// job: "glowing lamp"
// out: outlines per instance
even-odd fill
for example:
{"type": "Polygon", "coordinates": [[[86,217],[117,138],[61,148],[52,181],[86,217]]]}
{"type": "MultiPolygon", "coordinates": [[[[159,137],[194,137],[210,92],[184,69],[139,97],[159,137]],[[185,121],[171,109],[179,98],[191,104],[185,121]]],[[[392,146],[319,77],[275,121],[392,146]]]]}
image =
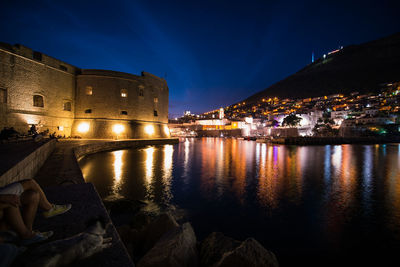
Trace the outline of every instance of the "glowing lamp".
{"type": "Polygon", "coordinates": [[[79,131],[77,132],[84,133],[88,132],[90,127],[89,123],[84,122],[80,124],[79,125],[77,130],[79,131]]]}
{"type": "Polygon", "coordinates": [[[154,134],[154,126],[150,125],[147,125],[144,129],[144,130],[146,134],[150,135],[154,134]]]}
{"type": "Polygon", "coordinates": [[[36,124],[36,122],[32,119],[27,119],[27,124],[32,125],[32,124],[36,124]]]}
{"type": "Polygon", "coordinates": [[[168,137],[170,134],[170,128],[169,130],[168,126],[164,126],[164,132],[168,137]]]}
{"type": "Polygon", "coordinates": [[[120,124],[117,124],[113,126],[113,131],[114,133],[119,134],[124,131],[124,126],[120,124]]]}

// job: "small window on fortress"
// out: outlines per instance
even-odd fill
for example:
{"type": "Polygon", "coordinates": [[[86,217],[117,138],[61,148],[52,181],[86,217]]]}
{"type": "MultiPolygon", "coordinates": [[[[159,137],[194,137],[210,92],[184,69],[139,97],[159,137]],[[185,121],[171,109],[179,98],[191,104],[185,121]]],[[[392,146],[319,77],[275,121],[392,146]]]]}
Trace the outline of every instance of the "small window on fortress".
{"type": "Polygon", "coordinates": [[[33,54],[33,59],[40,61],[42,61],[42,53],[34,51],[33,54]]]}
{"type": "Polygon", "coordinates": [[[92,95],[93,93],[93,87],[91,86],[86,86],[86,95],[92,95]]]}
{"type": "Polygon", "coordinates": [[[158,103],[158,97],[155,97],[154,99],[154,103],[158,103]]]}
{"type": "Polygon", "coordinates": [[[7,103],[7,90],[2,88],[0,88],[0,103],[7,103]]]}
{"type": "Polygon", "coordinates": [[[86,108],[85,113],[92,113],[92,110],[91,109],[87,109],[86,108]]]}
{"type": "Polygon", "coordinates": [[[128,115],[128,112],[126,111],[121,111],[121,115],[128,115]]]}
{"type": "Polygon", "coordinates": [[[44,105],[43,96],[39,95],[34,95],[33,98],[33,106],[38,107],[44,107],[44,105]]]}
{"type": "Polygon", "coordinates": [[[157,110],[154,110],[154,116],[158,116],[158,114],[157,110]]]}
{"type": "Polygon", "coordinates": [[[139,91],[139,96],[144,96],[144,90],[140,88],[139,91]]]}
{"type": "Polygon", "coordinates": [[[64,111],[71,111],[71,102],[64,102],[64,109],[63,107],[64,111]]]}
{"type": "Polygon", "coordinates": [[[121,92],[121,97],[122,97],[126,98],[128,95],[128,91],[125,89],[121,89],[120,94],[121,92]]]}
{"type": "Polygon", "coordinates": [[[66,66],[62,65],[61,66],[60,64],[59,69],[64,71],[68,71],[68,68],[66,66]]]}

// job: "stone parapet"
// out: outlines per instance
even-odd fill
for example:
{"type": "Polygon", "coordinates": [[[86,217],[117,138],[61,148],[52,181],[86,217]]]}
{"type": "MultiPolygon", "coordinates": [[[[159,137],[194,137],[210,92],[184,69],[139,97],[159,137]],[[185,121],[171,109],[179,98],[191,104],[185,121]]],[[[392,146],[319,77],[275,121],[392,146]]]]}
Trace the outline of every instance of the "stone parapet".
{"type": "Polygon", "coordinates": [[[39,170],[56,147],[56,141],[57,140],[53,139],[38,148],[16,164],[3,174],[0,177],[0,187],[4,186],[11,183],[26,179],[32,179],[39,170]]]}

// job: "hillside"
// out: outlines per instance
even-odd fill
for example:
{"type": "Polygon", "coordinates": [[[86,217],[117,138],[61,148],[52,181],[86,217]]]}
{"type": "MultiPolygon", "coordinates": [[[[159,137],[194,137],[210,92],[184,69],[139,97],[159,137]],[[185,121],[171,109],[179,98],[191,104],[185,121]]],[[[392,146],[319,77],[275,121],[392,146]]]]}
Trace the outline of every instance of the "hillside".
{"type": "Polygon", "coordinates": [[[378,90],[380,84],[389,82],[400,81],[400,32],[388,37],[362,44],[348,46],[335,53],[319,59],[287,78],[276,83],[264,90],[255,94],[244,100],[249,103],[256,101],[263,97],[296,98],[302,98],[320,96],[340,93],[347,94],[357,91],[361,93],[372,92],[378,90]]]}

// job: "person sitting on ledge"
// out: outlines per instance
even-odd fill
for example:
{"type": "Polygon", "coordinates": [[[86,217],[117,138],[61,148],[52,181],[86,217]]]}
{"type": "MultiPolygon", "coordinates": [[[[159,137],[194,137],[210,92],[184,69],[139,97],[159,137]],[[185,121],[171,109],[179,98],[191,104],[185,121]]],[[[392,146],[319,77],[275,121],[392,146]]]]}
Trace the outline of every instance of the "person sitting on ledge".
{"type": "Polygon", "coordinates": [[[43,216],[49,218],[66,212],[71,208],[71,204],[61,205],[56,205],[49,202],[40,186],[32,179],[28,179],[10,184],[4,187],[0,188],[0,231],[12,230],[16,232],[21,240],[20,245],[28,245],[42,241],[43,241],[50,237],[53,233],[52,231],[44,232],[33,231],[32,228],[38,207],[43,210],[43,216]]]}

